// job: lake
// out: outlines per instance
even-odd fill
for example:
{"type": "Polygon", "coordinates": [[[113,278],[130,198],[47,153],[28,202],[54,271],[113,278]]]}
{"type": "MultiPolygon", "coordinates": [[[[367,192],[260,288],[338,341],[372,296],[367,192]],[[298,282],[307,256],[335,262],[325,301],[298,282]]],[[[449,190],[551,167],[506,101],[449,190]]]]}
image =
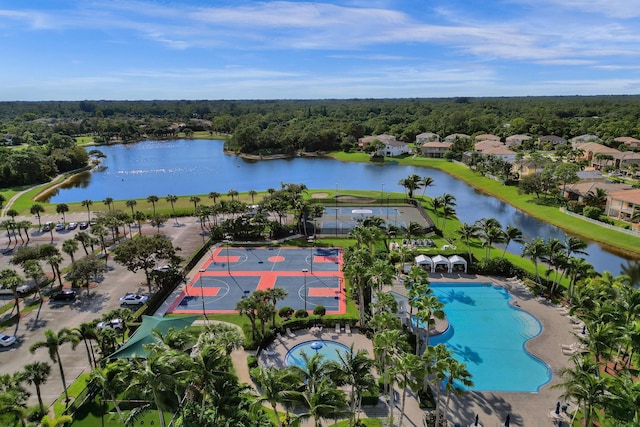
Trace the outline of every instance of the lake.
{"type": "MultiPolygon", "coordinates": [[[[455,195],[457,217],[463,222],[472,223],[481,218],[494,217],[504,226],[517,225],[528,240],[536,237],[565,239],[565,233],[557,227],[541,222],[497,199],[480,193],[467,184],[441,171],[425,167],[344,162],[330,159],[314,158],[283,159],[264,161],[248,161],[236,156],[225,155],[222,150],[224,142],[212,140],[177,140],[172,141],[148,141],[132,144],[97,147],[107,156],[99,169],[82,174],[51,197],[51,203],[66,203],[90,199],[95,201],[110,197],[119,200],[141,198],[154,194],[162,198],[168,194],[178,195],[207,194],[213,191],[226,195],[232,189],[241,192],[252,190],[263,191],[269,188],[279,189],[282,182],[305,184],[308,188],[329,190],[332,194],[341,189],[378,190],[382,192],[405,192],[397,182],[411,174],[432,177],[435,185],[427,189],[426,194],[433,197],[448,193],[455,195]]],[[[607,251],[593,242],[587,249],[589,262],[599,271],[607,270],[618,275],[627,259],[607,251]]],[[[522,245],[510,244],[509,252],[521,254],[522,245]]]]}

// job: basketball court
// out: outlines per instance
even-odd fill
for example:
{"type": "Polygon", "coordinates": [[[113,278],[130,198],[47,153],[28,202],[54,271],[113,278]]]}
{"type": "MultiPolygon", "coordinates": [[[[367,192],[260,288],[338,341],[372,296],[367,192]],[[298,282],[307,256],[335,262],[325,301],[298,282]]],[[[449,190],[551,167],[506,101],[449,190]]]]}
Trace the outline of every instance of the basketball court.
{"type": "Polygon", "coordinates": [[[342,268],[343,259],[342,248],[250,248],[222,246],[214,249],[193,278],[187,284],[184,290],[169,308],[168,312],[177,314],[234,313],[237,302],[248,296],[254,291],[278,287],[286,290],[288,294],[284,300],[277,301],[277,309],[287,306],[296,310],[306,308],[310,313],[318,305],[324,306],[329,314],[345,314],[346,306],[342,268]]]}

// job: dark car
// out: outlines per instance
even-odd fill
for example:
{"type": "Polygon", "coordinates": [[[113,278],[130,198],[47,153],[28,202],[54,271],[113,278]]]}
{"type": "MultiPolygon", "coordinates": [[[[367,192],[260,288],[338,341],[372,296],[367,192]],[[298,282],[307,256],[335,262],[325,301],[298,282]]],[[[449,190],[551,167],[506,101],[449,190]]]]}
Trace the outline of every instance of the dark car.
{"type": "Polygon", "coordinates": [[[50,300],[55,301],[74,301],[76,297],[76,292],[72,290],[64,290],[53,294],[50,298],[50,300]]]}
{"type": "Polygon", "coordinates": [[[79,228],[82,230],[84,230],[88,228],[89,224],[86,222],[80,222],[79,224],[79,228]]]}
{"type": "Polygon", "coordinates": [[[57,225],[56,223],[55,230],[57,231],[61,231],[65,230],[66,227],[64,223],[58,223],[57,225]]]}
{"type": "Polygon", "coordinates": [[[73,230],[77,228],[78,226],[79,225],[75,222],[70,222],[67,226],[67,230],[73,230]]]}

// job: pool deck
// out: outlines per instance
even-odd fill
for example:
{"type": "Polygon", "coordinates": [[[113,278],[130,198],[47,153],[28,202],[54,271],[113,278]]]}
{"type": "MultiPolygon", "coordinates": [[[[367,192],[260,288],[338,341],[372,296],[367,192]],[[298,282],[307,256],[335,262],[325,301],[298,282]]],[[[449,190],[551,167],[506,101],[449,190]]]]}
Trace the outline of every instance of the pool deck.
{"type": "MultiPolygon", "coordinates": [[[[431,273],[430,278],[431,282],[465,283],[474,282],[490,282],[505,287],[516,299],[517,306],[535,316],[542,324],[542,332],[526,344],[527,349],[550,366],[552,373],[552,379],[537,392],[467,392],[461,397],[452,396],[448,414],[450,426],[457,424],[463,427],[470,426],[478,413],[480,424],[486,427],[498,427],[504,425],[505,417],[510,414],[511,426],[546,427],[553,425],[548,413],[555,409],[556,402],[564,402],[560,397],[562,389],[552,387],[560,382],[558,371],[571,366],[568,356],[562,353],[560,344],[571,344],[577,342],[576,331],[571,322],[556,305],[546,301],[536,299],[532,294],[513,282],[503,278],[491,277],[463,274],[449,274],[431,273]]],[[[351,335],[344,332],[336,333],[334,328],[324,328],[320,334],[314,334],[307,330],[292,331],[292,337],[285,334],[279,339],[275,340],[259,357],[259,365],[284,367],[284,359],[288,350],[302,342],[323,339],[336,341],[349,346],[353,345],[356,350],[363,349],[373,356],[373,348],[370,340],[353,328],[351,335]]],[[[404,426],[423,427],[424,411],[420,409],[416,400],[411,393],[407,393],[404,426]]],[[[246,351],[238,350],[233,353],[234,364],[241,381],[253,385],[246,366],[246,351]]],[[[365,408],[362,416],[377,417],[387,417],[386,405],[381,401],[376,407],[365,408]]],[[[398,402],[394,411],[396,422],[400,411],[398,402]]],[[[575,404],[569,404],[569,413],[576,409],[575,404]]],[[[303,423],[303,427],[312,426],[313,422],[303,423]]],[[[563,424],[568,425],[569,419],[566,415],[563,424]]]]}
{"type": "MultiPolygon", "coordinates": [[[[545,300],[540,300],[524,288],[509,280],[501,278],[462,274],[430,274],[431,283],[444,282],[452,283],[459,282],[492,282],[497,285],[504,286],[514,297],[519,308],[535,316],[542,324],[542,333],[526,343],[526,348],[534,355],[548,364],[552,372],[552,379],[537,392],[467,392],[463,397],[452,397],[449,418],[450,422],[468,426],[479,414],[479,422],[486,427],[503,426],[507,415],[511,414],[510,425],[532,427],[553,425],[548,413],[554,410],[557,401],[564,403],[560,396],[564,390],[552,387],[561,382],[558,373],[563,369],[571,366],[570,358],[561,351],[561,344],[571,344],[577,342],[576,332],[571,322],[557,305],[545,300]]],[[[576,409],[575,404],[569,404],[569,412],[576,409]]],[[[568,425],[569,418],[565,417],[563,425],[568,425]]]]}

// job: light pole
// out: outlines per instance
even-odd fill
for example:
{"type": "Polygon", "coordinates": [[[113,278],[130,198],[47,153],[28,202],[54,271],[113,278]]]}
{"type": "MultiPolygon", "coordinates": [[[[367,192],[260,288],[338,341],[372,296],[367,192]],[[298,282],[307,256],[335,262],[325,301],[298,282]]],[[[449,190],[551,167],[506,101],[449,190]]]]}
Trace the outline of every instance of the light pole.
{"type": "Polygon", "coordinates": [[[381,186],[381,205],[384,201],[384,183],[382,183],[381,186]]]}
{"type": "Polygon", "coordinates": [[[203,315],[207,324],[208,324],[208,319],[205,308],[204,294],[202,280],[202,275],[205,271],[204,269],[200,269],[199,272],[199,280],[201,291],[201,295],[202,307],[203,315]]]}
{"type": "Polygon", "coordinates": [[[335,234],[337,238],[338,232],[338,195],[339,197],[338,188],[338,183],[336,183],[335,203],[335,234]]]}
{"type": "Polygon", "coordinates": [[[226,245],[226,248],[227,264],[228,275],[230,275],[230,267],[229,248],[229,243],[230,243],[228,239],[226,239],[223,241],[226,245]]]}
{"type": "Polygon", "coordinates": [[[390,193],[387,193],[387,197],[386,216],[387,220],[389,217],[389,203],[390,193]]]}
{"type": "Polygon", "coordinates": [[[307,269],[303,269],[302,271],[304,276],[304,307],[305,313],[307,310],[307,284],[306,275],[308,271],[307,269]]]}

